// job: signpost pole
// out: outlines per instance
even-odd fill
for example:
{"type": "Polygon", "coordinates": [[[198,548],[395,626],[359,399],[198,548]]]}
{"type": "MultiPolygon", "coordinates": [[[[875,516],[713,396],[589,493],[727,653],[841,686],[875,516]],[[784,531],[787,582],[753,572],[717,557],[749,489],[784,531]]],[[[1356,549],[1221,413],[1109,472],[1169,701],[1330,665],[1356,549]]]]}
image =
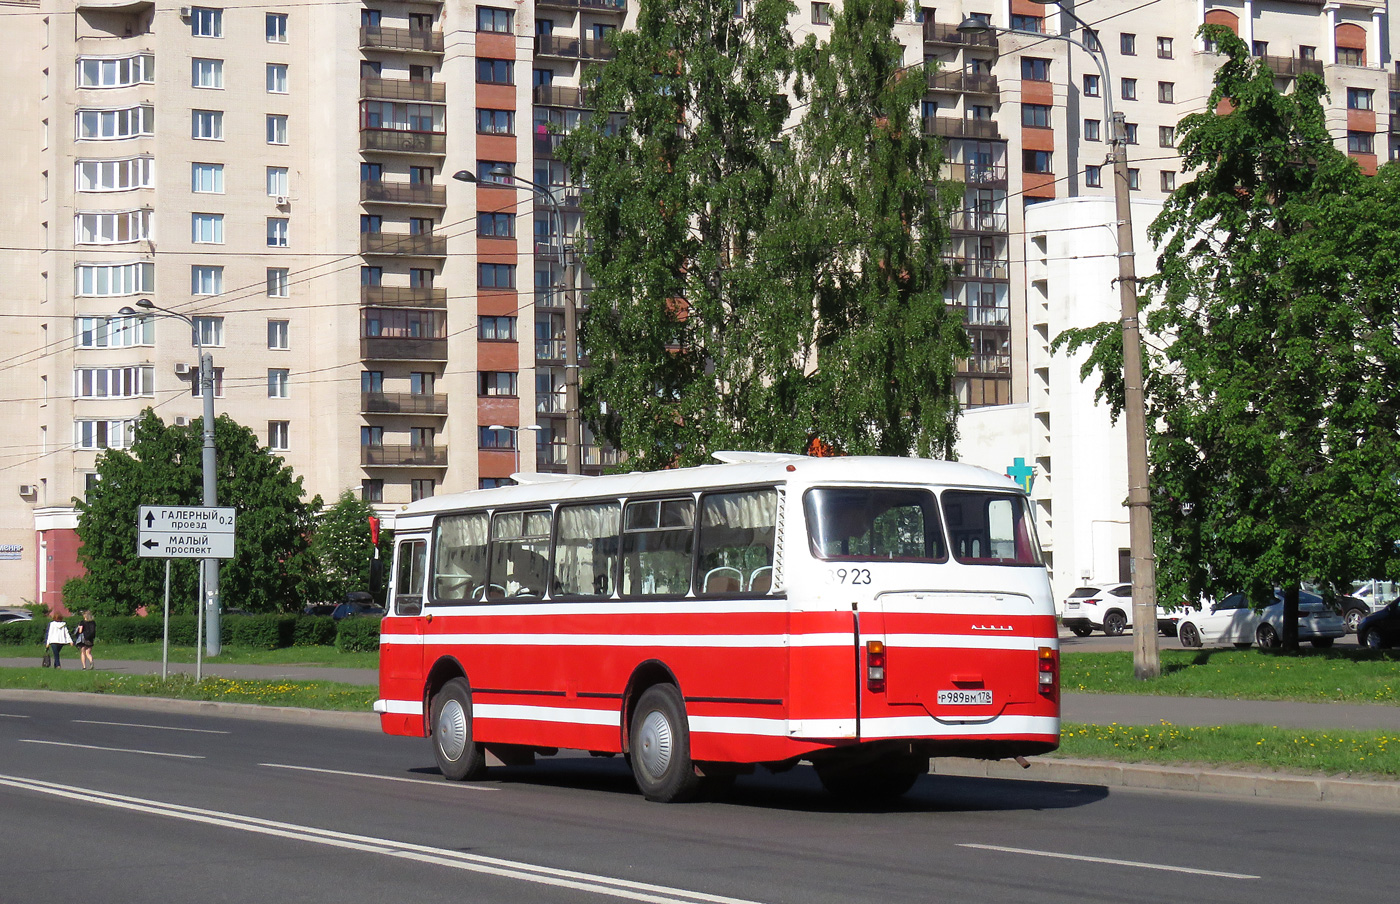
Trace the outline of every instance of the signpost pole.
{"type": "Polygon", "coordinates": [[[201,563],[199,585],[199,600],[196,607],[197,633],[196,654],[196,665],[195,678],[197,683],[202,682],[202,656],[203,652],[205,619],[201,615],[200,604],[204,600],[205,590],[206,570],[202,561],[201,563]]]}
{"type": "Polygon", "coordinates": [[[167,679],[168,667],[169,632],[170,608],[170,586],[171,558],[165,558],[163,634],[162,653],[162,666],[161,675],[163,683],[167,679]]]}

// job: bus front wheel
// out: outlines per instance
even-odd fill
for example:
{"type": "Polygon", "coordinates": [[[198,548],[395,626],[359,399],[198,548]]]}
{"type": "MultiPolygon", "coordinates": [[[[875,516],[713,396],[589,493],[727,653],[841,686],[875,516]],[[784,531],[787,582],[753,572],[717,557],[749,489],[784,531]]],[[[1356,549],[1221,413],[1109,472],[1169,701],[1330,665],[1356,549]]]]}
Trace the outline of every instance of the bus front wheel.
{"type": "Polygon", "coordinates": [[[658,802],[681,802],[695,798],[701,784],[690,755],[689,737],[683,699],[675,685],[659,684],[647,689],[641,696],[631,721],[630,732],[630,760],[636,783],[646,799],[658,802]]]}
{"type": "Polygon", "coordinates": [[[486,771],[485,751],[473,739],[470,690],[465,679],[457,678],[446,683],[432,698],[431,709],[432,744],[439,769],[447,780],[458,781],[479,779],[486,771]]]}

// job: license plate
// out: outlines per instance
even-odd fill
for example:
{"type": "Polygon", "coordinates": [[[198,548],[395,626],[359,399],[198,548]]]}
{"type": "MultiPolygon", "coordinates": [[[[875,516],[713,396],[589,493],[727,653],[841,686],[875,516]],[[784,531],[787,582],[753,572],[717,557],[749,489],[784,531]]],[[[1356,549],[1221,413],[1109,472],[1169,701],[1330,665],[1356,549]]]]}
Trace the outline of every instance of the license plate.
{"type": "Polygon", "coordinates": [[[1067,604],[1067,608],[1072,609],[1078,609],[1080,606],[1080,604],[1076,602],[1070,602],[1067,604]]]}
{"type": "Polygon", "coordinates": [[[993,691],[986,689],[979,690],[938,690],[937,701],[939,705],[989,705],[993,703],[993,691]]]}

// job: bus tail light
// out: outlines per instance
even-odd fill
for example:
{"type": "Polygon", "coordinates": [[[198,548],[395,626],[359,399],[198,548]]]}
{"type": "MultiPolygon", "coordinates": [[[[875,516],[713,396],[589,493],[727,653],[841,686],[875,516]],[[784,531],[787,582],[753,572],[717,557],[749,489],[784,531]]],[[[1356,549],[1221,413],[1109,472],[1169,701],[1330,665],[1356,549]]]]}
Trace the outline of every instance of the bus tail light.
{"type": "Polygon", "coordinates": [[[873,640],[866,643],[867,689],[873,693],[884,693],[886,686],[886,661],[885,648],[883,642],[873,640]]]}
{"type": "Polygon", "coordinates": [[[1055,649],[1049,647],[1038,647],[1038,685],[1040,694],[1052,700],[1058,699],[1058,660],[1055,649]]]}

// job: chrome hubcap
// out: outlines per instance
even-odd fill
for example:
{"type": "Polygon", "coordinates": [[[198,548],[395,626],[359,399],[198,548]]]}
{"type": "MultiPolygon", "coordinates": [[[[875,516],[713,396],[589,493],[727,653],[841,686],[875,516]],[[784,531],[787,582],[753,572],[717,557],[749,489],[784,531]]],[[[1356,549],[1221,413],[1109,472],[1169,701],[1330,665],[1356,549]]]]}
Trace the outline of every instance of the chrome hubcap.
{"type": "Polygon", "coordinates": [[[439,748],[449,761],[456,761],[463,755],[467,744],[467,716],[459,700],[452,699],[447,701],[440,710],[435,731],[439,748]]]}
{"type": "Polygon", "coordinates": [[[658,778],[664,774],[670,765],[673,753],[673,738],[672,727],[664,714],[658,711],[652,711],[647,714],[642,724],[639,734],[640,748],[636,753],[648,774],[658,778]]]}

